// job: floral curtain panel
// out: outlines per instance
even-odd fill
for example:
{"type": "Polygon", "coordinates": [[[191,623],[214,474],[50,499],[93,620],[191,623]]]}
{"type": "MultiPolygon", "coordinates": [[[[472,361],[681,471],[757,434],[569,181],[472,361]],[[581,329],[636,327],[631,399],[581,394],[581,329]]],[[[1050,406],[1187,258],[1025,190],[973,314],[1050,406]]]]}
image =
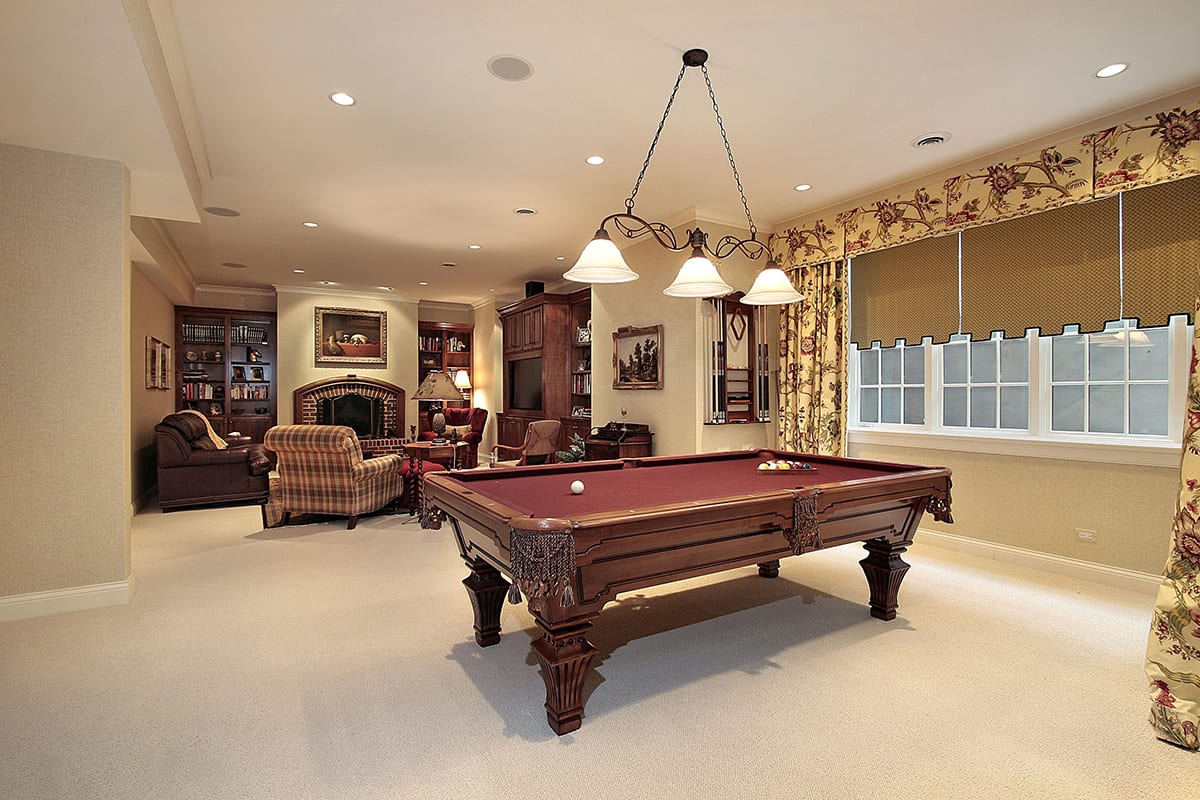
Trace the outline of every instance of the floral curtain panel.
{"type": "Polygon", "coordinates": [[[1146,670],[1151,686],[1151,720],[1160,738],[1193,750],[1200,750],[1200,572],[1200,405],[1200,371],[1197,366],[1198,337],[1193,344],[1182,457],[1180,493],[1174,522],[1172,546],[1157,596],[1146,656],[1146,670]]]}
{"type": "Polygon", "coordinates": [[[804,298],[803,302],[785,305],[780,315],[779,426],[779,447],[789,450],[830,455],[845,455],[845,445],[847,356],[846,349],[847,305],[847,271],[845,262],[840,260],[824,264],[803,266],[789,271],[789,276],[804,298]]]}

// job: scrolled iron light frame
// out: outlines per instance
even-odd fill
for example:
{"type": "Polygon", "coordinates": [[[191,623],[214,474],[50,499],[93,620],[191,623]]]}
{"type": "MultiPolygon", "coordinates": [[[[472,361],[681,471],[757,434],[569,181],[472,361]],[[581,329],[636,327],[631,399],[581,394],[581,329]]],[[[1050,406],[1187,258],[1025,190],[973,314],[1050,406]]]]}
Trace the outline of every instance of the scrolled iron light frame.
{"type": "MultiPolygon", "coordinates": [[[[703,49],[695,48],[683,53],[681,68],[635,183],[625,203],[625,210],[605,217],[601,222],[592,241],[581,255],[575,266],[563,275],[566,279],[584,282],[623,282],[637,279],[637,274],[632,271],[616,251],[615,257],[616,265],[597,267],[591,264],[582,271],[599,269],[608,273],[604,278],[581,276],[580,269],[596,240],[612,242],[607,230],[609,222],[624,238],[634,240],[650,234],[663,248],[675,252],[691,251],[691,257],[707,259],[706,254],[719,261],[739,251],[750,260],[756,260],[767,253],[768,259],[764,269],[779,269],[766,243],[757,240],[757,229],[752,217],[708,74],[706,63],[708,55],[703,49]],[[699,67],[703,75],[747,221],[750,236],[745,238],[729,235],[723,236],[714,247],[710,247],[708,234],[698,227],[687,230],[687,243],[681,243],[671,228],[664,223],[647,220],[635,214],[634,209],[637,194],[670,112],[683,77],[689,67],[699,67]]],[[[717,274],[714,266],[712,275],[727,289],[720,294],[733,290],[717,274]]],[[[803,298],[792,288],[793,298],[769,302],[794,302],[803,298]]],[[[669,287],[666,293],[673,294],[669,287]]]]}

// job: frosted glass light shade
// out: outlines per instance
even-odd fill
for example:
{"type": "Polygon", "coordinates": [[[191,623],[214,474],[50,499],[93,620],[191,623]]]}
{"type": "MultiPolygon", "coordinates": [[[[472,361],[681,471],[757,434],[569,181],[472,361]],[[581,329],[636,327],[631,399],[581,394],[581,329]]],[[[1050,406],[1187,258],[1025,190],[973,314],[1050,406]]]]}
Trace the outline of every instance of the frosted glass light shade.
{"type": "Polygon", "coordinates": [[[759,272],[751,289],[740,301],[745,304],[763,305],[786,304],[803,300],[803,296],[797,292],[784,272],[777,267],[769,266],[759,272]]]}
{"type": "Polygon", "coordinates": [[[707,258],[695,252],[685,261],[672,284],[662,291],[665,295],[677,297],[709,297],[722,296],[732,292],[733,288],[722,279],[713,263],[707,258]]]}
{"type": "Polygon", "coordinates": [[[619,250],[604,230],[600,230],[584,249],[574,266],[562,275],[565,279],[577,282],[602,284],[630,282],[638,279],[639,275],[628,267],[619,250]]]}

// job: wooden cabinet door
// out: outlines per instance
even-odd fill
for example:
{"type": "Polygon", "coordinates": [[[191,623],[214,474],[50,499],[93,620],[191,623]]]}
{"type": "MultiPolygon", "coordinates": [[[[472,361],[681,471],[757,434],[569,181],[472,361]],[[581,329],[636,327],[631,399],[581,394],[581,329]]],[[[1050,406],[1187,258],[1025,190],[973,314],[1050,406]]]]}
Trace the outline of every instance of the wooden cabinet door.
{"type": "Polygon", "coordinates": [[[504,352],[509,353],[516,352],[520,350],[523,344],[523,315],[517,314],[503,318],[503,338],[504,352]]]}
{"type": "Polygon", "coordinates": [[[525,322],[525,327],[524,349],[541,349],[543,342],[543,310],[540,306],[522,313],[525,322]]]}

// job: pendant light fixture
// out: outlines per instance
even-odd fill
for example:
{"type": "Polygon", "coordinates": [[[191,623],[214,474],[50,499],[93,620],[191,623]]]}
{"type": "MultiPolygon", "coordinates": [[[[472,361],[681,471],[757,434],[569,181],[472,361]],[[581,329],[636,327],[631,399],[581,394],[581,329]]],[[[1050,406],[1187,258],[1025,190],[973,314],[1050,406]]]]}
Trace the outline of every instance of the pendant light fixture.
{"type": "Polygon", "coordinates": [[[592,240],[584,249],[575,265],[562,276],[569,280],[587,283],[620,283],[636,280],[639,276],[626,263],[606,229],[609,222],[626,238],[633,239],[649,234],[663,247],[674,252],[692,251],[671,284],[663,294],[679,297],[710,297],[727,295],[734,290],[720,275],[710,257],[719,260],[737,251],[752,260],[768,255],[766,267],[760,272],[751,290],[740,302],[760,305],[796,302],[803,299],[770,255],[766,244],[757,240],[757,230],[750,212],[705,64],[709,54],[702,49],[690,49],[682,55],[682,66],[647,154],[629,197],[625,201],[625,212],[605,216],[592,240]],[[647,221],[633,213],[636,197],[685,72],[690,67],[699,67],[703,75],[749,227],[749,237],[744,239],[726,235],[710,248],[707,234],[699,228],[688,230],[688,242],[680,244],[672,230],[664,223],[647,221]]]}

